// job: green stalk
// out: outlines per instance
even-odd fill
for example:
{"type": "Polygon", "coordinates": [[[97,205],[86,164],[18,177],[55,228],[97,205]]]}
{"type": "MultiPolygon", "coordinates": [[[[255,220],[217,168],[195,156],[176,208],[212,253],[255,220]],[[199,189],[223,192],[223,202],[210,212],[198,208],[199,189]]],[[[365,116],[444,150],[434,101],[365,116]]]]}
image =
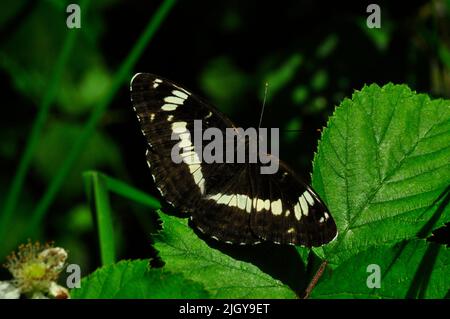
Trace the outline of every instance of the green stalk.
{"type": "Polygon", "coordinates": [[[160,202],[155,198],[142,191],[131,186],[121,181],[108,176],[103,174],[104,181],[107,186],[108,190],[117,194],[132,201],[142,204],[156,210],[161,208],[160,202]]]}
{"type": "Polygon", "coordinates": [[[83,176],[86,187],[88,200],[90,204],[91,209],[95,214],[98,231],[101,261],[103,266],[114,263],[116,260],[116,255],[114,235],[114,230],[110,205],[109,192],[103,175],[96,172],[86,172],[83,176]]]}
{"type": "MultiPolygon", "coordinates": [[[[77,36],[81,30],[75,29],[67,29],[68,34],[66,38],[59,56],[56,63],[49,81],[49,85],[43,97],[39,106],[39,110],[26,143],[25,149],[8,192],[3,209],[0,213],[0,238],[4,238],[8,229],[13,214],[16,209],[20,194],[22,193],[23,185],[30,167],[31,162],[45,123],[48,117],[49,112],[57,94],[62,75],[66,66],[75,43],[77,36]]],[[[85,0],[80,5],[85,10],[89,1],[85,0]]]]}
{"type": "Polygon", "coordinates": [[[131,200],[148,206],[153,209],[159,209],[161,206],[158,200],[152,196],[123,182],[96,171],[88,171],[83,174],[84,182],[90,208],[96,221],[98,232],[99,243],[101,262],[103,266],[116,262],[116,251],[114,231],[109,193],[112,192],[131,200]]]}
{"type": "Polygon", "coordinates": [[[86,143],[94,131],[98,122],[103,115],[108,106],[113,99],[117,91],[121,88],[123,83],[128,80],[131,72],[134,66],[148,44],[172,8],[176,0],[165,0],[150,20],[144,31],[124,62],[120,67],[113,80],[112,85],[108,93],[102,101],[96,106],[84,127],[81,134],[71,149],[66,159],[59,169],[33,212],[29,226],[29,232],[39,226],[60,188],[74,164],[83,150],[86,143]]]}

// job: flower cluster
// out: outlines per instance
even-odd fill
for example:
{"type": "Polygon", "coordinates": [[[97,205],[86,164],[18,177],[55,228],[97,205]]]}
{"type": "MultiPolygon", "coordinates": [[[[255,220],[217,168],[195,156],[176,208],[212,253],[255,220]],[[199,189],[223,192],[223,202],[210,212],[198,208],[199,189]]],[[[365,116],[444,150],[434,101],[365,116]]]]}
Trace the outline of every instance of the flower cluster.
{"type": "Polygon", "coordinates": [[[10,281],[0,282],[0,298],[18,298],[23,295],[29,298],[69,298],[69,294],[66,288],[60,286],[56,283],[59,276],[66,264],[67,253],[63,248],[57,247],[53,247],[53,244],[48,244],[42,245],[38,242],[34,243],[29,242],[26,244],[20,245],[17,253],[13,252],[7,259],[5,266],[14,278],[10,281]]]}

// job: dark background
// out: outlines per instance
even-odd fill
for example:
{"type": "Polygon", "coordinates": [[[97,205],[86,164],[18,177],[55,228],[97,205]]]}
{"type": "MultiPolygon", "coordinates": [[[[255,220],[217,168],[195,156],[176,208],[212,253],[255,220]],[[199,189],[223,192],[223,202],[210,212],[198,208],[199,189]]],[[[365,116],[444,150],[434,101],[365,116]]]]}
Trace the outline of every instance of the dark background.
{"type": "MultiPolygon", "coordinates": [[[[261,108],[265,82],[269,82],[268,97],[262,127],[281,127],[280,155],[308,182],[321,129],[342,99],[367,84],[406,83],[413,89],[437,97],[450,98],[450,1],[413,1],[398,3],[377,1],[381,8],[381,29],[368,29],[365,25],[367,2],[279,1],[273,2],[251,1],[202,1],[178,1],[140,58],[133,72],[151,72],[179,83],[207,99],[243,127],[257,125],[261,108]]],[[[44,241],[53,240],[70,251],[70,261],[80,264],[85,275],[100,265],[95,228],[84,193],[82,172],[91,169],[99,170],[151,194],[157,194],[144,158],[145,144],[130,104],[128,78],[114,97],[53,202],[41,226],[30,233],[25,232],[30,215],[80,133],[93,108],[105,97],[117,70],[137,40],[161,1],[130,1],[103,0],[91,2],[87,8],[82,8],[82,28],[66,65],[28,173],[14,216],[14,221],[5,238],[0,238],[2,246],[0,260],[27,237],[44,241]]],[[[68,33],[65,9],[71,1],[46,0],[42,1],[3,1],[0,5],[0,74],[2,114],[0,118],[0,205],[4,203],[46,90],[56,61],[68,33]]],[[[146,258],[152,256],[149,233],[155,226],[149,209],[114,195],[112,199],[120,258],[146,258]]],[[[448,230],[439,231],[438,240],[445,242],[448,230]]]]}

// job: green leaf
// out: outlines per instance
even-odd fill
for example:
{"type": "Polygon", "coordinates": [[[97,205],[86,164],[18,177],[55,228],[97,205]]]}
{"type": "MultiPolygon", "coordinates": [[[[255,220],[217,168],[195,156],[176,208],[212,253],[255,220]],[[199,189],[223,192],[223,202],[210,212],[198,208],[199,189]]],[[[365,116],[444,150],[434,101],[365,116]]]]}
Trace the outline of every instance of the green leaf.
{"type": "Polygon", "coordinates": [[[106,266],[99,269],[81,281],[81,288],[72,289],[71,294],[72,298],[77,299],[110,299],[115,298],[126,299],[137,298],[135,299],[152,298],[207,298],[208,295],[201,284],[188,280],[183,275],[168,272],[160,269],[148,269],[148,261],[142,260],[135,260],[133,261],[122,261],[116,264],[106,266]]]}
{"type": "Polygon", "coordinates": [[[203,284],[205,288],[213,298],[295,298],[295,293],[285,285],[262,271],[252,264],[236,260],[209,246],[194,233],[192,229],[188,226],[187,219],[183,219],[166,215],[161,212],[160,216],[163,222],[163,230],[155,236],[155,248],[159,251],[159,255],[165,263],[164,269],[171,272],[182,273],[188,278],[203,284]]]}
{"type": "Polygon", "coordinates": [[[450,259],[450,253],[448,248],[421,240],[416,240],[411,242],[398,244],[391,246],[382,246],[369,249],[356,255],[333,270],[325,272],[321,280],[312,293],[312,298],[444,298],[448,292],[450,285],[449,269],[450,259]],[[380,270],[380,288],[368,288],[367,282],[371,283],[371,278],[367,278],[375,273],[369,268],[369,265],[378,265],[380,270]]]}
{"type": "Polygon", "coordinates": [[[296,246],[296,249],[300,258],[306,266],[307,264],[308,266],[308,258],[311,250],[309,248],[301,246],[296,246]]]}
{"type": "Polygon", "coordinates": [[[381,88],[376,85],[371,85],[355,92],[351,100],[347,99],[343,101],[329,121],[328,126],[323,132],[313,166],[313,185],[328,206],[336,221],[339,232],[337,240],[323,247],[323,253],[332,266],[336,266],[352,256],[372,246],[387,243],[393,244],[403,240],[415,238],[419,234],[424,237],[450,220],[450,210],[445,203],[445,197],[450,180],[450,100],[431,100],[427,95],[414,93],[405,85],[389,84],[381,88]]]}

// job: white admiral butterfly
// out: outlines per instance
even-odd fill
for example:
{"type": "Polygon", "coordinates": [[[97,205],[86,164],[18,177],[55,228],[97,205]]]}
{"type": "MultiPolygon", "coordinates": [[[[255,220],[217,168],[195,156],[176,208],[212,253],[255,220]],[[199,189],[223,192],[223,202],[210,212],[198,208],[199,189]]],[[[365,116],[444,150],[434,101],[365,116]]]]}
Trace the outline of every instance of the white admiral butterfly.
{"type": "Polygon", "coordinates": [[[172,161],[171,150],[178,141],[170,139],[173,133],[185,134],[183,139],[185,156],[197,157],[190,137],[193,132],[194,120],[203,120],[203,128],[214,127],[224,131],[235,126],[227,117],[215,108],[180,86],[155,75],[144,73],[134,75],[130,86],[132,103],[135,110],[143,133],[148,142],[147,161],[156,185],[164,199],[180,211],[190,215],[193,223],[200,231],[219,241],[230,243],[251,244],[267,241],[283,244],[303,245],[308,247],[325,245],[337,236],[336,224],[324,203],[312,188],[302,182],[288,166],[280,160],[278,172],[270,175],[260,173],[261,163],[211,163],[192,161],[185,161],[177,164],[172,161]]]}

